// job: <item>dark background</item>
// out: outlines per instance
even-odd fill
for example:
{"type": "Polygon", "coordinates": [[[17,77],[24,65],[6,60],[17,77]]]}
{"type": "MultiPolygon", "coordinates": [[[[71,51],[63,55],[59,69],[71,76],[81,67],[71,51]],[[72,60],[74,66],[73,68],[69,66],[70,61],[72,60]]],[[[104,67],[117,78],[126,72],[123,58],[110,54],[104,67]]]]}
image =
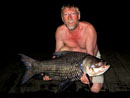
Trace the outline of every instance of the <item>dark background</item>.
{"type": "MultiPolygon", "coordinates": [[[[130,49],[129,47],[129,43],[130,39],[128,33],[129,35],[129,9],[128,2],[123,1],[125,2],[117,1],[119,2],[106,1],[102,2],[96,1],[96,2],[92,0],[91,2],[86,0],[53,0],[49,1],[43,1],[42,2],[38,1],[23,1],[16,2],[11,1],[2,3],[2,26],[0,42],[1,42],[1,55],[5,57],[9,57],[14,54],[21,52],[26,54],[30,52],[35,53],[35,52],[40,53],[45,53],[43,52],[49,53],[50,56],[54,51],[55,49],[55,32],[57,27],[64,23],[61,21],[60,10],[62,5],[67,2],[72,2],[77,3],[79,7],[81,12],[81,21],[87,21],[93,24],[97,32],[99,49],[107,49],[107,51],[112,50],[124,52],[127,51],[128,53],[130,49]]],[[[40,54],[43,55],[45,54],[40,54]]]]}
{"type": "MultiPolygon", "coordinates": [[[[52,56],[52,54],[55,50],[55,34],[56,28],[62,24],[64,23],[61,21],[60,10],[62,5],[67,2],[72,2],[77,3],[79,7],[81,12],[81,21],[87,21],[93,24],[97,32],[98,37],[98,41],[97,41],[99,48],[99,50],[106,52],[107,51],[112,51],[107,53],[111,53],[115,52],[120,53],[126,53],[130,54],[130,49],[129,44],[130,40],[129,35],[129,3],[124,1],[119,1],[115,2],[111,1],[103,1],[85,0],[46,0],[48,1],[42,0],[44,1],[6,1],[1,3],[1,22],[0,43],[0,76],[2,76],[2,74],[8,74],[4,76],[11,76],[9,75],[14,72],[11,71],[15,71],[16,71],[16,73],[20,66],[16,67],[18,64],[19,65],[20,60],[17,55],[19,53],[23,53],[27,55],[36,59],[47,59],[47,58],[52,56]],[[9,69],[14,67],[13,66],[17,68],[13,68],[16,70],[11,70],[9,69]],[[10,72],[12,73],[7,73],[10,72]]],[[[12,83],[8,82],[4,84],[11,84],[12,83]]],[[[9,86],[7,85],[7,87],[11,87],[9,86]]],[[[119,94],[114,94],[117,95],[119,94]]]]}

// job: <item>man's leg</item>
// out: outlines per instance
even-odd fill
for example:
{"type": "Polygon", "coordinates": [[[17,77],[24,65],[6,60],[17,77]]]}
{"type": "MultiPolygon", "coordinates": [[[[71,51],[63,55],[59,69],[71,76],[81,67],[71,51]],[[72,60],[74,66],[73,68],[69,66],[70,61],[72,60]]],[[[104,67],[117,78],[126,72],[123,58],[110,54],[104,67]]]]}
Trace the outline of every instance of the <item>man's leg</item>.
{"type": "MultiPolygon", "coordinates": [[[[101,92],[100,91],[102,88],[104,81],[104,76],[103,75],[99,75],[99,76],[92,77],[92,80],[93,84],[91,88],[91,91],[95,93],[101,92]]],[[[97,56],[95,57],[100,58],[101,58],[101,55],[99,51],[97,52],[97,56]]]]}
{"type": "Polygon", "coordinates": [[[91,88],[91,92],[97,93],[100,92],[101,89],[103,85],[103,83],[93,83],[93,86],[91,88]]]}
{"type": "Polygon", "coordinates": [[[68,46],[63,46],[62,49],[61,47],[59,51],[68,51],[66,50],[70,51],[69,50],[71,51],[71,48],[67,47],[68,46]]]}
{"type": "Polygon", "coordinates": [[[101,89],[103,85],[104,81],[104,76],[103,75],[99,75],[99,76],[92,77],[92,80],[93,84],[91,88],[91,91],[95,93],[98,93],[101,89]]]}

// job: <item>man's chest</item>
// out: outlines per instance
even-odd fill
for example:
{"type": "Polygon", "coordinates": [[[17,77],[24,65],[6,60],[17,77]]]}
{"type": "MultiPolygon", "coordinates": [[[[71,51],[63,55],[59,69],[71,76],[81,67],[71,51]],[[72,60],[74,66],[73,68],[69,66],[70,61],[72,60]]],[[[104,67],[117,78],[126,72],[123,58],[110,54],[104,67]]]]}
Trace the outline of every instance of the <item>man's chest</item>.
{"type": "Polygon", "coordinates": [[[71,47],[79,47],[84,48],[85,46],[86,41],[86,37],[81,35],[76,36],[78,35],[75,35],[71,36],[64,36],[63,41],[65,44],[71,47]]]}

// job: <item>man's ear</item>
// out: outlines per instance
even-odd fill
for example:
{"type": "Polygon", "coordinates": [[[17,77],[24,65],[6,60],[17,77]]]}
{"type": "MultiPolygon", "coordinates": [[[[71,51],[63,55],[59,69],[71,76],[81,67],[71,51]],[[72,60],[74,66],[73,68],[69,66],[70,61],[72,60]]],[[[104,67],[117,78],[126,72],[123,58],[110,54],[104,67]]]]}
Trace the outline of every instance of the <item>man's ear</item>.
{"type": "Polygon", "coordinates": [[[78,19],[80,20],[80,12],[78,15],[78,19]]]}
{"type": "Polygon", "coordinates": [[[63,16],[61,16],[62,21],[64,22],[63,16]]]}

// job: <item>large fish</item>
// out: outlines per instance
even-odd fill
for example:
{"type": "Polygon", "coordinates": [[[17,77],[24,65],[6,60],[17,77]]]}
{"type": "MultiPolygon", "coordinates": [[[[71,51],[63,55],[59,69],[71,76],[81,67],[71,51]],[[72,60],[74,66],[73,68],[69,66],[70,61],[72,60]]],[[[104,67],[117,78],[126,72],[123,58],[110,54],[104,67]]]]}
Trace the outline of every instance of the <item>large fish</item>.
{"type": "Polygon", "coordinates": [[[26,67],[26,71],[25,74],[22,79],[22,84],[23,84],[33,77],[34,75],[42,73],[47,74],[51,79],[52,80],[57,80],[62,81],[61,86],[62,86],[67,83],[70,82],[81,80],[80,79],[83,73],[88,74],[88,76],[95,76],[100,75],[107,71],[109,69],[110,65],[106,62],[103,60],[90,55],[86,53],[79,52],[65,51],[59,51],[61,52],[57,52],[54,54],[56,57],[57,58],[43,61],[38,61],[27,56],[23,54],[18,54],[21,55],[22,59],[21,59],[26,67]]]}

